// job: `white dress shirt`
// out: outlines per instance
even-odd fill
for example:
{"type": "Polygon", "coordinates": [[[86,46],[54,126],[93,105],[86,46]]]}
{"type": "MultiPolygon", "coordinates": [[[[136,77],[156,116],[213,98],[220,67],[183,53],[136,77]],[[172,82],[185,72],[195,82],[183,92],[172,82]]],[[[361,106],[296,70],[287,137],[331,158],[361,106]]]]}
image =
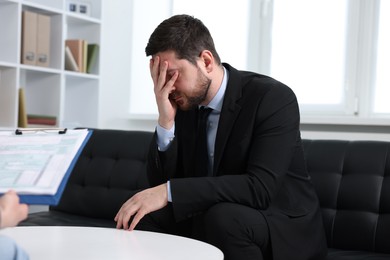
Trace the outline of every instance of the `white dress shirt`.
{"type": "MultiPolygon", "coordinates": [[[[224,68],[224,74],[222,82],[220,87],[217,93],[214,97],[209,103],[206,107],[212,108],[213,109],[209,116],[207,120],[207,141],[209,161],[209,172],[212,172],[213,167],[214,163],[214,153],[215,143],[218,126],[220,115],[222,108],[224,95],[225,93],[228,80],[228,71],[224,68]]],[[[170,129],[166,129],[157,124],[156,130],[157,132],[157,143],[159,151],[166,151],[174,138],[175,125],[170,129]]],[[[167,184],[168,188],[168,201],[171,202],[172,200],[170,188],[170,183],[168,180],[167,184]]]]}

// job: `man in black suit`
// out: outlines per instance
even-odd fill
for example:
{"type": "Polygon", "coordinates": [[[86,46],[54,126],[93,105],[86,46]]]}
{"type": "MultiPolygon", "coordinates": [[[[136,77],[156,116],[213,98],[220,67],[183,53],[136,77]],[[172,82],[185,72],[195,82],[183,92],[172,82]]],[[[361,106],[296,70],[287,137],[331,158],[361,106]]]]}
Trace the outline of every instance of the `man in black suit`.
{"type": "Polygon", "coordinates": [[[148,177],[153,187],[140,192],[125,202],[115,217],[117,227],[132,230],[136,228],[190,236],[203,240],[220,248],[227,259],[268,259],[287,260],[322,259],[326,254],[326,244],[318,200],[306,169],[301,142],[299,127],[300,121],[297,101],[293,91],[283,84],[269,77],[250,72],[240,71],[225,63],[221,63],[210,33],[200,20],[186,15],[176,15],[162,22],[151,35],[146,50],[147,56],[151,55],[150,68],[159,115],[158,123],[150,151],[148,165],[148,177]],[[199,167],[204,160],[198,153],[202,142],[197,134],[198,122],[199,107],[213,108],[208,116],[207,141],[206,164],[203,170],[199,167]]]}

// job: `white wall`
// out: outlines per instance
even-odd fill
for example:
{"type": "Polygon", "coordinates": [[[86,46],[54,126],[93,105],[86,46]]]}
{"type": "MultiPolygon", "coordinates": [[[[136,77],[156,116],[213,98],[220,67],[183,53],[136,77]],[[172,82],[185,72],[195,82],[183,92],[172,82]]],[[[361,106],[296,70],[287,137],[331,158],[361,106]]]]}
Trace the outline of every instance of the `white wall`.
{"type": "MultiPolygon", "coordinates": [[[[100,129],[101,128],[135,130],[153,130],[155,124],[154,120],[130,120],[129,117],[130,78],[131,66],[131,52],[133,45],[133,39],[136,40],[136,36],[132,34],[132,19],[133,1],[109,0],[111,1],[103,1],[102,28],[102,36],[101,43],[102,47],[101,60],[101,88],[100,97],[99,124],[100,129]]],[[[144,18],[147,19],[147,14],[144,18]]]]}

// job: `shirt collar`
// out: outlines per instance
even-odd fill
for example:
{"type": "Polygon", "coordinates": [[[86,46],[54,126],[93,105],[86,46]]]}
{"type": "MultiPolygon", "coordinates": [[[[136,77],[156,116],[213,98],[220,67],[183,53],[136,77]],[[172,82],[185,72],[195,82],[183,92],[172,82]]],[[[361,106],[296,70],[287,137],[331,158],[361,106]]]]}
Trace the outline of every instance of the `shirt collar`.
{"type": "Polygon", "coordinates": [[[223,103],[223,100],[227,85],[229,74],[228,76],[228,71],[223,66],[224,72],[223,79],[220,87],[218,91],[214,97],[209,103],[207,106],[219,112],[221,112],[223,103]]]}

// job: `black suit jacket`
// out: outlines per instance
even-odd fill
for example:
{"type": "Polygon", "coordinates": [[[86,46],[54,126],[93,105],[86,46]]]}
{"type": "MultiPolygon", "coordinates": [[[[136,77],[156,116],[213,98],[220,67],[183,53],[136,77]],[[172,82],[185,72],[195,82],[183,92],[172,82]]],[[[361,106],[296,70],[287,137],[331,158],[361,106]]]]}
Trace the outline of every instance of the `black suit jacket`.
{"type": "Polygon", "coordinates": [[[326,249],[326,244],[318,200],[307,172],[301,143],[299,127],[300,121],[297,100],[291,89],[270,77],[249,72],[239,71],[227,64],[223,64],[230,73],[222,107],[215,144],[214,177],[194,177],[196,134],[196,111],[177,111],[175,125],[175,138],[166,152],[158,152],[156,140],[153,140],[149,160],[149,178],[153,186],[171,180],[172,206],[177,221],[183,220],[206,210],[218,202],[230,202],[242,204],[261,211],[269,223],[274,259],[320,259],[326,249]]]}

